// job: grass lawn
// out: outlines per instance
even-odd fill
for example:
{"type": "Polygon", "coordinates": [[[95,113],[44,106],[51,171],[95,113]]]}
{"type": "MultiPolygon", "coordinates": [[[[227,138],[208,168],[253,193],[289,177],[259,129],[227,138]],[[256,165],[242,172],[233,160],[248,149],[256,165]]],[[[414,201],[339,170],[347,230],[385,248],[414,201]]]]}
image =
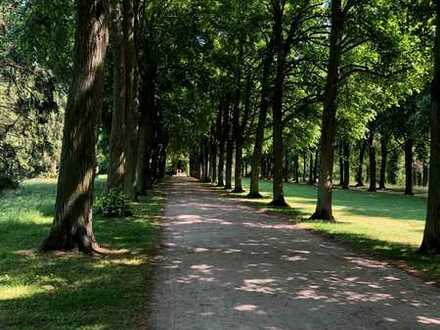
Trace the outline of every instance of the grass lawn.
{"type": "MultiPolygon", "coordinates": [[[[158,234],[157,220],[160,216],[162,207],[162,199],[156,192],[138,204],[133,205],[133,216],[125,219],[106,219],[95,216],[94,231],[99,243],[109,248],[130,251],[118,255],[99,257],[84,256],[78,253],[40,254],[35,252],[48,232],[52,219],[55,196],[55,180],[31,180],[26,182],[16,191],[5,192],[0,197],[0,329],[133,329],[141,321],[140,317],[145,299],[148,265],[158,234]]],[[[98,180],[97,190],[102,190],[104,180],[98,180]]]]}
{"type": "MultiPolygon", "coordinates": [[[[421,271],[433,280],[440,281],[440,257],[424,257],[416,253],[422,239],[425,222],[426,205],[426,199],[422,197],[406,196],[394,193],[381,192],[371,193],[364,191],[345,191],[336,189],[334,193],[334,214],[338,223],[327,223],[306,221],[313,212],[316,204],[316,188],[311,186],[294,184],[289,183],[284,186],[285,196],[292,209],[271,209],[271,211],[284,213],[290,216],[303,219],[302,227],[317,231],[348,242],[355,247],[369,252],[379,257],[392,261],[403,262],[416,270],[421,271]]],[[[261,191],[265,198],[249,201],[265,208],[270,201],[272,186],[271,181],[261,181],[260,186],[261,191]]],[[[246,179],[243,183],[247,189],[250,181],[246,179]]]]}

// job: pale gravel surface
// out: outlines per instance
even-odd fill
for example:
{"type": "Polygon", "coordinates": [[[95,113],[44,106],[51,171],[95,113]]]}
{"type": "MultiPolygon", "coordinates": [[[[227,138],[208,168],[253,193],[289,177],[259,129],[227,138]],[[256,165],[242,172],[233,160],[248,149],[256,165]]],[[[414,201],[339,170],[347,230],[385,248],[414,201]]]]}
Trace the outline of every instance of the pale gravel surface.
{"type": "Polygon", "coordinates": [[[297,329],[440,329],[440,290],[425,283],[421,280],[383,263],[362,257],[342,246],[289,224],[275,216],[264,214],[234,199],[226,198],[189,178],[173,178],[166,188],[168,196],[165,214],[163,248],[155,266],[149,329],[155,330],[242,329],[256,330],[297,329]]]}

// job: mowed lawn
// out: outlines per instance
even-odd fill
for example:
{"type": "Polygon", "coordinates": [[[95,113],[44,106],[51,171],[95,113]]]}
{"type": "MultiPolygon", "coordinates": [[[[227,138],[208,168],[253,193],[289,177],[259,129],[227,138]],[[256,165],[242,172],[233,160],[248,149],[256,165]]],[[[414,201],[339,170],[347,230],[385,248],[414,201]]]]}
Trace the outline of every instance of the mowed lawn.
{"type": "MultiPolygon", "coordinates": [[[[348,242],[357,248],[364,250],[386,259],[396,261],[403,261],[416,270],[422,271],[434,280],[440,280],[440,257],[425,257],[416,253],[422,239],[425,222],[426,208],[426,198],[418,196],[406,196],[393,192],[380,192],[372,193],[356,190],[346,191],[335,188],[334,195],[334,213],[337,223],[312,222],[307,220],[315,209],[317,192],[315,187],[307,185],[289,183],[284,186],[285,196],[292,209],[271,209],[271,211],[284,213],[293,218],[303,220],[301,226],[317,231],[348,242]]],[[[271,181],[261,181],[260,185],[261,191],[265,198],[258,200],[249,200],[265,207],[270,201],[272,186],[271,181]]],[[[249,180],[245,178],[244,185],[247,190],[249,185],[249,180]]]]}
{"type": "MultiPolygon", "coordinates": [[[[157,221],[161,214],[162,198],[157,194],[152,194],[140,203],[132,206],[134,213],[133,217],[122,219],[104,219],[100,217],[95,218],[94,229],[98,242],[108,248],[119,250],[119,254],[111,256],[88,257],[77,253],[39,254],[37,249],[47,234],[52,220],[56,184],[54,180],[31,180],[26,182],[17,191],[7,191],[0,196],[0,329],[132,329],[141,323],[148,280],[148,266],[158,233],[157,221]]],[[[98,180],[98,191],[103,189],[104,181],[98,180]]]]}

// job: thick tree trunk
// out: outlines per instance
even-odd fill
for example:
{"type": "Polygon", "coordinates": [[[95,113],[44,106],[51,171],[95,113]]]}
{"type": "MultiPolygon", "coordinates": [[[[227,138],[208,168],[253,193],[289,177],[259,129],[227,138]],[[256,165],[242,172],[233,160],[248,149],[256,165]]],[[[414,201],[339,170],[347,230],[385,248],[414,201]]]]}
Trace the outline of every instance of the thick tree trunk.
{"type": "Polygon", "coordinates": [[[253,153],[252,159],[251,170],[250,191],[248,195],[249,198],[260,198],[262,197],[259,191],[260,169],[261,169],[262,155],[263,150],[264,134],[266,123],[266,118],[270,103],[270,92],[271,86],[270,81],[271,71],[273,63],[273,45],[270,41],[266,49],[263,61],[263,71],[261,81],[261,85],[262,85],[257,128],[253,153]]]}
{"type": "Polygon", "coordinates": [[[346,190],[348,190],[350,186],[350,154],[351,150],[350,145],[347,141],[343,141],[343,160],[344,164],[343,177],[343,181],[342,188],[346,190]]]}
{"type": "Polygon", "coordinates": [[[388,137],[385,136],[381,138],[381,163],[380,174],[379,189],[384,190],[386,189],[386,178],[388,159],[388,137]]]}
{"type": "Polygon", "coordinates": [[[356,187],[364,187],[363,173],[364,159],[366,151],[367,143],[364,141],[362,141],[360,147],[359,158],[359,162],[357,171],[356,176],[356,187]]]}
{"type": "MultiPolygon", "coordinates": [[[[151,158],[153,155],[153,146],[154,142],[155,126],[159,125],[155,119],[156,106],[154,97],[156,86],[155,81],[157,73],[157,66],[153,64],[149,67],[150,63],[140,63],[141,83],[141,91],[139,103],[140,115],[138,145],[136,165],[136,178],[135,182],[136,190],[136,197],[144,195],[146,191],[152,188],[153,184],[153,175],[150,163],[151,158]]],[[[142,62],[146,61],[148,57],[144,56],[142,62]]],[[[142,53],[147,54],[147,49],[142,53]]]]}
{"type": "Polygon", "coordinates": [[[435,43],[434,58],[435,67],[434,68],[434,76],[431,93],[432,97],[431,116],[431,152],[428,201],[427,218],[423,241],[420,250],[424,253],[440,254],[440,31],[439,27],[440,17],[440,2],[436,1],[436,7],[437,23],[435,43]]]}
{"type": "Polygon", "coordinates": [[[369,183],[370,183],[369,187],[369,191],[372,192],[376,192],[377,190],[377,168],[376,153],[376,149],[375,145],[374,136],[375,135],[373,130],[371,130],[370,133],[368,142],[369,150],[369,183]]]}
{"type": "Polygon", "coordinates": [[[405,195],[414,195],[413,188],[414,183],[413,180],[413,167],[414,155],[413,157],[414,149],[414,140],[411,138],[406,138],[404,145],[405,161],[405,195]]]}
{"type": "Polygon", "coordinates": [[[55,217],[49,236],[42,244],[42,251],[57,250],[69,250],[77,248],[86,253],[92,253],[98,249],[92,227],[92,195],[95,176],[96,162],[97,125],[100,117],[103,102],[104,70],[104,63],[108,41],[108,2],[100,0],[76,0],[77,14],[77,28],[75,40],[74,65],[74,74],[65,114],[65,122],[59,175],[58,180],[55,217]]]}
{"type": "Polygon", "coordinates": [[[334,150],[333,144],[334,144],[336,132],[336,118],[339,77],[342,49],[342,42],[344,31],[344,15],[341,2],[343,0],[332,0],[331,7],[330,57],[329,58],[325,92],[325,98],[323,106],[322,127],[320,143],[320,169],[318,191],[318,197],[316,210],[311,218],[329,221],[334,221],[332,209],[332,180],[333,172],[334,150]]]}

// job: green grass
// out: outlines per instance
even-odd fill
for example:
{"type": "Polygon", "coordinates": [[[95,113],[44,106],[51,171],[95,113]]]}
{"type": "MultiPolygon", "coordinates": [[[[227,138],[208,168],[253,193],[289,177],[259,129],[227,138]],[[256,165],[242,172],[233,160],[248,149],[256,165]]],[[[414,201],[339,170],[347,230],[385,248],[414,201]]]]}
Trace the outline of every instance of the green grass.
{"type": "MultiPolygon", "coordinates": [[[[31,180],[26,182],[16,191],[9,191],[1,195],[0,200],[0,329],[133,329],[141,320],[139,316],[143,311],[146,292],[149,259],[153,251],[158,232],[157,221],[162,209],[162,199],[156,192],[141,202],[133,205],[134,217],[123,219],[105,219],[95,216],[94,229],[99,244],[112,249],[127,250],[127,252],[113,256],[91,257],[75,253],[51,254],[44,255],[37,253],[37,249],[47,234],[51,224],[55,194],[55,182],[51,180],[31,180]]],[[[98,190],[102,190],[103,180],[98,180],[98,190]]]]}
{"type": "MultiPolygon", "coordinates": [[[[289,183],[284,186],[285,196],[291,208],[287,209],[273,208],[267,210],[284,214],[293,218],[302,220],[301,226],[322,233],[349,243],[356,248],[371,253],[378,257],[398,263],[402,262],[415,270],[420,271],[430,279],[440,281],[440,257],[427,257],[417,254],[417,250],[422,239],[425,222],[426,198],[415,196],[405,196],[391,192],[383,192],[371,193],[364,191],[346,191],[335,188],[334,197],[334,214],[338,222],[330,223],[316,222],[307,220],[314,211],[316,203],[316,188],[311,186],[294,184],[289,183]]],[[[265,198],[257,200],[246,200],[258,206],[266,208],[271,199],[272,183],[268,181],[261,181],[260,186],[261,191],[265,198]]],[[[250,182],[245,179],[244,184],[247,189],[250,182]]]]}

